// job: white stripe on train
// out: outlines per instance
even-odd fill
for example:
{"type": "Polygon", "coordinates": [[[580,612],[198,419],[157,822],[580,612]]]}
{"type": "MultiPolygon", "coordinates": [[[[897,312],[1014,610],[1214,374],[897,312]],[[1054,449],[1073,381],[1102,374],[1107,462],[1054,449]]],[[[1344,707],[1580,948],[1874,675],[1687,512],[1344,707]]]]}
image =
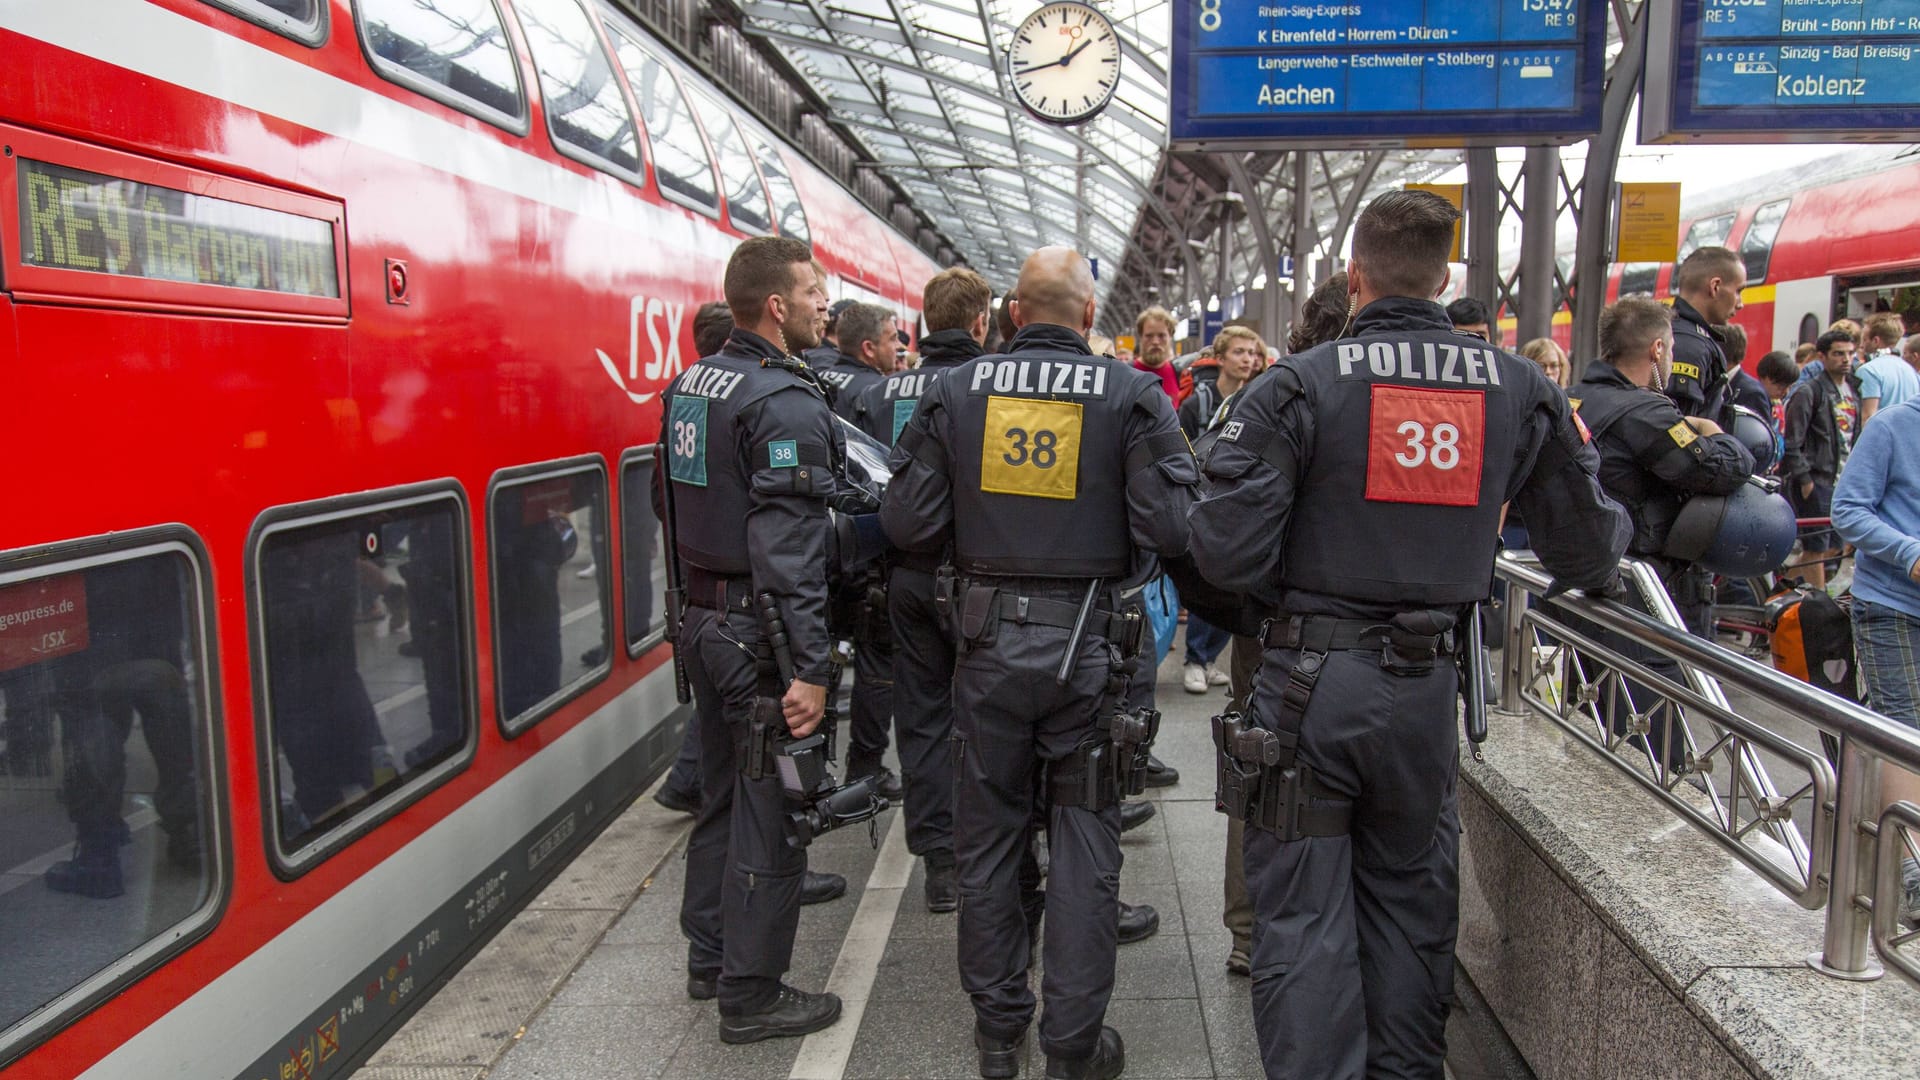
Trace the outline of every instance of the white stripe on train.
{"type": "Polygon", "coordinates": [[[394,948],[390,934],[408,932],[478,876],[533,825],[564,806],[591,778],[626,751],[675,707],[672,668],[664,665],[399,850],[116,1049],[82,1075],[87,1080],[122,1080],[126,1078],[193,1080],[236,1077],[272,1048],[265,1042],[291,1032],[394,948]]]}

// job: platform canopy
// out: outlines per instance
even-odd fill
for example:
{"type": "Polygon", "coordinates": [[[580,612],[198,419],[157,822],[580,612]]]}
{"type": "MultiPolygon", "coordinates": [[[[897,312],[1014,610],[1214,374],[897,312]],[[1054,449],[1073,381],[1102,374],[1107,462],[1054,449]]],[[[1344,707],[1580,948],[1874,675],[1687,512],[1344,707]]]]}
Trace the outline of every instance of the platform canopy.
{"type": "MultiPolygon", "coordinates": [[[[715,0],[735,19],[741,32],[783,56],[830,112],[828,120],[868,151],[859,167],[878,170],[953,247],[1000,290],[1011,286],[1027,253],[1045,244],[1073,244],[1098,261],[1105,330],[1121,330],[1141,305],[1206,303],[1224,281],[1230,296],[1276,273],[1278,252],[1292,249],[1293,184],[1286,154],[1168,154],[1167,133],[1170,8],[1166,0],[1100,0],[1123,40],[1121,84],[1111,105],[1091,122],[1066,128],[1032,119],[1013,99],[1004,61],[1005,46],[1037,0],[715,0]],[[1241,243],[1227,255],[1223,279],[1220,253],[1206,248],[1218,235],[1220,214],[1236,215],[1241,243]],[[1228,156],[1238,159],[1257,196],[1232,208],[1216,197],[1234,187],[1228,156]],[[1244,211],[1258,204],[1269,228],[1261,231],[1244,211]]],[[[1428,176],[1459,162],[1458,154],[1329,152],[1314,155],[1309,192],[1316,243],[1324,243],[1339,225],[1353,179],[1370,190],[1428,176]]]]}

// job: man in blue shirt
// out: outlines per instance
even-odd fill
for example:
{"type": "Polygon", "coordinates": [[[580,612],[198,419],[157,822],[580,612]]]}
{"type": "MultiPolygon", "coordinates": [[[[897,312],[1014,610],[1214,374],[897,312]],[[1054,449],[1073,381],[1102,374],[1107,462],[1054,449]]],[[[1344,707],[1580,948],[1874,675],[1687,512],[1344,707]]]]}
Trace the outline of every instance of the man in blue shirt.
{"type": "MultiPolygon", "coordinates": [[[[1920,728],[1920,596],[1920,397],[1882,410],[1873,424],[1864,428],[1835,489],[1832,506],[1833,522],[1842,537],[1857,548],[1852,615],[1857,656],[1874,710],[1897,721],[1920,728]]],[[[1882,774],[1883,795],[1889,803],[1903,799],[1920,803],[1920,777],[1889,767],[1882,774]]],[[[1920,921],[1920,863],[1909,857],[1903,861],[1904,897],[1902,915],[1909,923],[1920,921]]]]}
{"type": "Polygon", "coordinates": [[[1901,317],[1892,313],[1879,313],[1867,320],[1863,350],[1871,355],[1868,361],[1856,369],[1855,376],[1859,382],[1860,422],[1863,426],[1877,411],[1890,408],[1920,394],[1920,377],[1902,354],[1900,346],[1903,329],[1901,317]]]}

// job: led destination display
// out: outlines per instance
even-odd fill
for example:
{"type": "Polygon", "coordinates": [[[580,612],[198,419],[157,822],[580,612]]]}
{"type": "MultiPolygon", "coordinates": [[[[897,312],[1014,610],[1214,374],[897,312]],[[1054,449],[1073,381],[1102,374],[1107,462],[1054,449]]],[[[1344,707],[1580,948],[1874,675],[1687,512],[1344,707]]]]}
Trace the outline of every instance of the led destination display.
{"type": "Polygon", "coordinates": [[[1643,141],[1768,141],[1776,139],[1898,139],[1920,127],[1920,82],[1914,63],[1920,59],[1920,0],[1658,0],[1652,13],[1655,31],[1649,50],[1643,141]]]}
{"type": "Polygon", "coordinates": [[[1604,8],[1590,0],[1493,0],[1472,4],[1449,0],[1359,0],[1339,5],[1237,0],[1175,0],[1171,137],[1179,143],[1314,141],[1317,145],[1521,141],[1572,138],[1597,130],[1601,56],[1606,28],[1604,8]]]}
{"type": "Polygon", "coordinates": [[[334,227],[329,221],[23,158],[17,159],[18,221],[22,263],[30,266],[199,285],[214,285],[314,297],[340,297],[334,227]]]}

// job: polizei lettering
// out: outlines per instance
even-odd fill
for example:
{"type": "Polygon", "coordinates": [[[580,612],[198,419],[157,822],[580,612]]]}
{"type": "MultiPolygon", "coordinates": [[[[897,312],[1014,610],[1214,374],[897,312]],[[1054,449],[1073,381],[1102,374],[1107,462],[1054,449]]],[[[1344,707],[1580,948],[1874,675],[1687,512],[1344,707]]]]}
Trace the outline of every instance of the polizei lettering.
{"type": "Polygon", "coordinates": [[[680,380],[675,393],[718,399],[727,399],[744,380],[745,376],[743,372],[732,371],[700,362],[687,371],[680,380]]]}
{"type": "Polygon", "coordinates": [[[1020,393],[1061,397],[1101,398],[1105,396],[1108,369],[1107,362],[1081,362],[1029,359],[1002,359],[976,362],[968,391],[975,394],[1004,394],[1020,393]]]}
{"type": "Polygon", "coordinates": [[[884,385],[882,396],[887,399],[916,399],[924,394],[934,378],[933,372],[918,371],[899,374],[888,379],[884,385]]]}
{"type": "Polygon", "coordinates": [[[1368,343],[1344,342],[1335,345],[1340,378],[1356,377],[1471,386],[1501,386],[1499,354],[1493,350],[1441,342],[1376,341],[1368,343]]]}

